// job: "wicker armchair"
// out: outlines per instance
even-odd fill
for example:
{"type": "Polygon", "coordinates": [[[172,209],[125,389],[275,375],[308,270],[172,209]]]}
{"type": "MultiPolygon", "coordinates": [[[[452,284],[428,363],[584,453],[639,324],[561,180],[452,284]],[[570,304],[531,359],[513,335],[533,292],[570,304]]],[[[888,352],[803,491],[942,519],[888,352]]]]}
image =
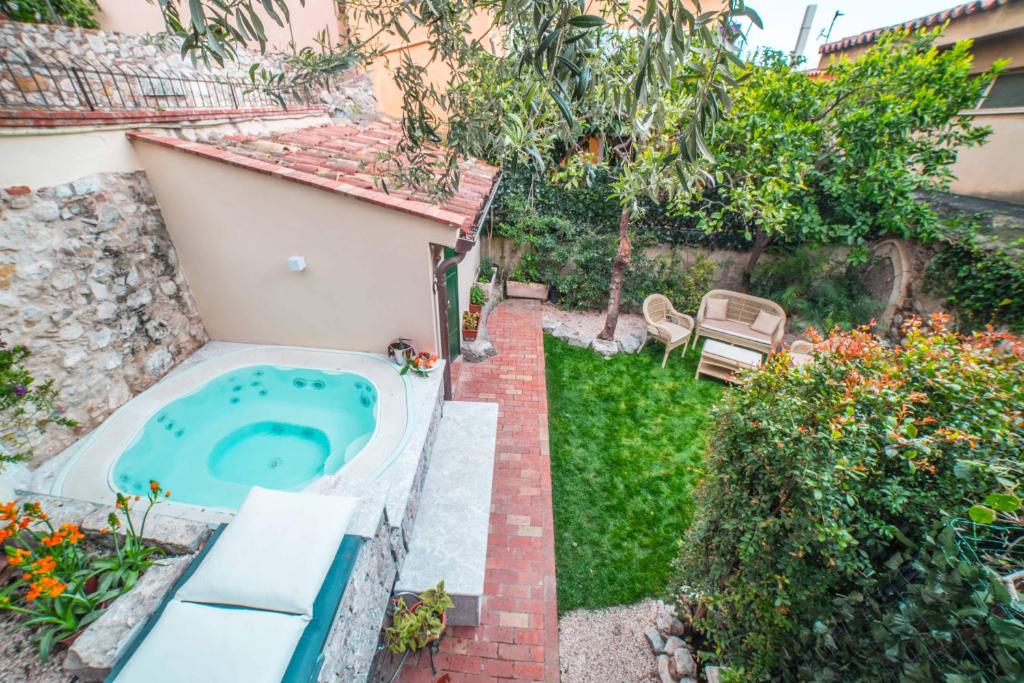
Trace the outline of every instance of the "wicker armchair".
{"type": "Polygon", "coordinates": [[[695,330],[692,336],[694,348],[700,337],[710,338],[764,353],[770,353],[780,347],[785,330],[786,318],[785,311],[777,304],[769,300],[729,290],[713,290],[704,295],[696,318],[695,330]],[[761,311],[776,315],[781,319],[771,335],[755,331],[750,328],[761,311]],[[709,319],[706,314],[708,301],[716,298],[728,301],[727,311],[725,319],[709,319]]]}
{"type": "Polygon", "coordinates": [[[669,353],[674,349],[681,346],[685,348],[689,341],[694,325],[694,318],[675,310],[668,298],[660,294],[652,294],[645,299],[642,308],[645,321],[645,335],[641,348],[652,338],[661,341],[666,347],[661,365],[664,369],[669,353]]]}

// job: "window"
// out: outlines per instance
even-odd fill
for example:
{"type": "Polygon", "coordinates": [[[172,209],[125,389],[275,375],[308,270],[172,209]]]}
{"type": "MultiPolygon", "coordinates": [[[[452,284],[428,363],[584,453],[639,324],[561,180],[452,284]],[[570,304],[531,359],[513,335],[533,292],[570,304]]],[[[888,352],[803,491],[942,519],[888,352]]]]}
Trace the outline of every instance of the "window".
{"type": "Polygon", "coordinates": [[[1018,107],[1024,107],[1024,69],[1010,72],[1005,72],[997,77],[989,86],[977,105],[977,109],[988,109],[1018,107]]]}

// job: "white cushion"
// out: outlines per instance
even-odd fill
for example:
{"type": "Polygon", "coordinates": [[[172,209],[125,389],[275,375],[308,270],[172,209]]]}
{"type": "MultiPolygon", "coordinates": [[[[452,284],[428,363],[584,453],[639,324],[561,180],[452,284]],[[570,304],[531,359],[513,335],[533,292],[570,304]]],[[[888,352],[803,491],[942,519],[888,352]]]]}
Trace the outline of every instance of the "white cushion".
{"type": "Polygon", "coordinates": [[[722,320],[727,319],[727,314],[729,301],[723,298],[713,297],[708,300],[705,309],[705,319],[722,320]]]}
{"type": "Polygon", "coordinates": [[[314,602],[342,541],[356,502],[349,498],[277,491],[253,487],[234,518],[223,532],[193,575],[176,594],[177,599],[200,603],[232,605],[311,616],[314,602]]]}
{"type": "Polygon", "coordinates": [[[755,320],[750,326],[753,331],[773,336],[782,319],[780,316],[762,310],[758,314],[755,320]]]}
{"type": "Polygon", "coordinates": [[[286,671],[298,642],[309,620],[302,616],[171,601],[155,625],[115,679],[119,683],[181,683],[185,682],[222,683],[280,683],[286,671]]]}
{"type": "Polygon", "coordinates": [[[690,329],[674,323],[663,321],[655,325],[661,333],[660,336],[672,343],[679,341],[687,337],[690,333],[690,329]]]}
{"type": "Polygon", "coordinates": [[[705,320],[701,325],[702,329],[710,330],[732,336],[737,338],[770,346],[772,341],[770,336],[751,330],[749,326],[742,323],[731,321],[709,321],[705,320]]]}

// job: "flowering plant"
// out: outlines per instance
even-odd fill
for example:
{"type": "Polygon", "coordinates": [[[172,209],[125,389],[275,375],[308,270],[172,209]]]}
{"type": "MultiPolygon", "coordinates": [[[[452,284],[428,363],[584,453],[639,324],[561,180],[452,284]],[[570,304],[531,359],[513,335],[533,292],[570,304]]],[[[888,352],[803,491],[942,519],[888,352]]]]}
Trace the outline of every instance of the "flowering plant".
{"type": "Polygon", "coordinates": [[[9,346],[0,340],[0,468],[6,463],[31,458],[35,437],[51,423],[67,427],[74,427],[76,422],[60,415],[55,403],[57,396],[51,379],[38,384],[24,364],[31,353],[22,345],[9,346]]]}
{"type": "MultiPolygon", "coordinates": [[[[1019,508],[1024,453],[1024,340],[990,330],[966,336],[951,330],[946,316],[936,314],[929,322],[911,321],[899,346],[874,337],[865,329],[814,336],[814,362],[793,368],[788,353],[774,354],[716,409],[717,430],[696,497],[697,509],[679,560],[680,580],[694,589],[698,630],[731,667],[744,667],[750,679],[877,680],[879,657],[900,677],[910,680],[951,680],[979,667],[994,680],[1020,680],[1024,670],[1024,624],[1010,607],[1006,591],[983,590],[965,577],[978,572],[942,545],[950,518],[1010,516],[1019,508]],[[945,649],[951,660],[926,670],[929,654],[945,649]],[[951,557],[945,565],[932,560],[951,557]]],[[[1020,525],[1011,537],[1024,538],[1020,525]]]]}
{"type": "Polygon", "coordinates": [[[463,313],[463,329],[468,331],[477,330],[479,326],[480,314],[472,311],[467,311],[463,313]]]}
{"type": "Polygon", "coordinates": [[[141,539],[149,512],[161,497],[162,489],[156,482],[151,482],[149,505],[136,532],[130,513],[133,501],[118,493],[117,512],[110,514],[114,541],[114,556],[104,556],[89,552],[80,543],[85,537],[76,524],[66,523],[55,527],[39,503],[27,502],[20,506],[14,501],[0,505],[0,536],[8,565],[22,572],[15,580],[0,587],[0,608],[27,616],[20,625],[36,629],[40,657],[46,661],[56,643],[73,636],[99,616],[107,603],[133,587],[141,573],[152,564],[152,557],[159,550],[144,545],[141,539]],[[122,544],[116,531],[121,525],[119,515],[124,515],[128,527],[122,544]]]}
{"type": "Polygon", "coordinates": [[[405,364],[400,372],[403,375],[410,371],[422,377],[426,377],[434,368],[438,360],[437,354],[431,354],[426,352],[422,352],[417,355],[407,359],[405,364]]]}
{"type": "Polygon", "coordinates": [[[84,536],[76,524],[64,524],[55,528],[38,503],[24,503],[19,510],[15,501],[0,505],[0,520],[8,523],[0,531],[0,540],[5,542],[4,548],[8,565],[22,572],[18,578],[0,589],[0,608],[28,616],[21,625],[37,628],[39,653],[43,661],[47,659],[55,643],[72,635],[99,616],[102,603],[114,597],[115,593],[88,590],[92,571],[89,565],[89,557],[80,544],[84,536]]]}
{"type": "Polygon", "coordinates": [[[108,514],[108,526],[102,530],[113,537],[114,552],[112,556],[97,558],[93,563],[93,569],[100,573],[99,590],[118,589],[121,593],[130,590],[144,571],[153,564],[153,556],[164,552],[157,548],[145,545],[143,541],[147,520],[152,509],[161,499],[170,497],[171,492],[162,488],[158,482],[151,480],[147,497],[147,506],[136,528],[132,512],[135,504],[140,500],[139,496],[129,497],[117,492],[114,512],[108,514]]]}

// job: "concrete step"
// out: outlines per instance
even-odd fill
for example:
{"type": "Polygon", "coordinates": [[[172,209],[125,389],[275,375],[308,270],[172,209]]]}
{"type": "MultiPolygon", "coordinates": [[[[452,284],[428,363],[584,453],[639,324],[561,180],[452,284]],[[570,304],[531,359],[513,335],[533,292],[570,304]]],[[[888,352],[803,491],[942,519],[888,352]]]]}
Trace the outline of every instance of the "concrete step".
{"type": "Polygon", "coordinates": [[[473,626],[479,623],[483,593],[497,427],[498,407],[496,403],[452,402],[445,404],[423,489],[407,555],[401,568],[395,592],[421,592],[444,580],[446,588],[456,605],[448,614],[448,624],[473,626]]]}

